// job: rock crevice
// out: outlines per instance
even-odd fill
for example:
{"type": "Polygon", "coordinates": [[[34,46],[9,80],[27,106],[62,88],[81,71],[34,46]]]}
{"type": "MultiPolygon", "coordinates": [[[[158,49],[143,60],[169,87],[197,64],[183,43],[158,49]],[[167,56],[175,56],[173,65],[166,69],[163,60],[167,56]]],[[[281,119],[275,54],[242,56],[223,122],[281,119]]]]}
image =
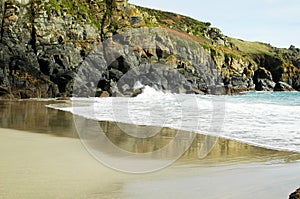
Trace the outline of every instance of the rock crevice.
{"type": "MultiPolygon", "coordinates": [[[[126,73],[137,66],[147,64],[160,64],[167,65],[169,69],[176,70],[188,81],[190,86],[177,85],[176,89],[171,88],[167,78],[156,85],[162,89],[183,92],[209,93],[213,92],[222,93],[217,86],[224,86],[229,93],[251,90],[275,90],[300,90],[300,79],[299,70],[300,50],[293,46],[289,49],[282,50],[259,44],[265,48],[271,49],[271,53],[250,53],[243,51],[242,41],[233,42],[233,40],[223,35],[219,29],[210,27],[209,23],[200,22],[180,15],[138,7],[128,4],[128,0],[83,0],[79,2],[74,0],[49,0],[45,1],[37,0],[2,0],[0,8],[1,37],[0,48],[0,98],[7,98],[52,97],[73,95],[73,85],[82,64],[92,55],[97,61],[97,67],[93,69],[84,69],[100,76],[99,82],[106,82],[95,89],[98,93],[105,92],[110,95],[121,94],[125,87],[131,87],[135,84],[124,86],[119,90],[112,89],[126,73]],[[133,41],[132,32],[136,27],[147,36],[140,36],[141,42],[133,41]],[[152,34],[156,35],[152,44],[143,43],[143,39],[149,39],[152,34]],[[151,33],[151,27],[156,27],[162,29],[161,33],[151,33]],[[103,46],[101,55],[95,56],[98,46],[103,46]],[[208,54],[210,58],[203,58],[203,54],[208,54]],[[217,67],[207,67],[212,64],[217,67]]],[[[152,75],[155,80],[162,70],[154,70],[152,75]]]]}

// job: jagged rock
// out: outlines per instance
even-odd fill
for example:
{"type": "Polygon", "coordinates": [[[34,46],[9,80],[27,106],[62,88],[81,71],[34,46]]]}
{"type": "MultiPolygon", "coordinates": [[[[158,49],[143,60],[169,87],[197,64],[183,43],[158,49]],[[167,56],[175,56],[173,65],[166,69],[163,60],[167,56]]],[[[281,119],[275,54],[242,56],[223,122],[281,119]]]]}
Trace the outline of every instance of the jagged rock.
{"type": "Polygon", "coordinates": [[[130,97],[135,97],[143,93],[143,89],[145,88],[138,88],[140,89],[133,90],[132,96],[130,97]]]}
{"type": "Polygon", "coordinates": [[[274,88],[276,83],[273,80],[273,78],[271,72],[262,67],[255,71],[255,73],[253,79],[256,86],[256,90],[261,91],[272,91],[274,88]]]}
{"type": "Polygon", "coordinates": [[[235,89],[240,89],[247,88],[248,86],[248,80],[246,78],[239,76],[234,76],[232,77],[230,82],[234,90],[235,89]]]}
{"type": "MultiPolygon", "coordinates": [[[[58,2],[59,6],[52,3],[53,1],[44,1],[36,0],[32,1],[2,0],[0,8],[1,32],[0,51],[0,85],[9,88],[10,94],[17,98],[40,97],[71,96],[73,91],[72,82],[79,67],[89,52],[99,43],[106,33],[104,28],[108,27],[107,34],[112,31],[124,30],[130,26],[130,14],[135,10],[135,6],[129,6],[126,0],[120,0],[114,1],[110,4],[100,0],[94,1],[82,0],[79,7],[75,0],[72,10],[65,4],[58,2]],[[106,20],[107,12],[110,12],[110,18],[106,20]],[[93,14],[85,13],[88,8],[93,14]],[[118,27],[111,26],[118,21],[118,27]]],[[[139,13],[135,12],[136,13],[133,17],[139,17],[139,13]]],[[[2,92],[0,96],[8,94],[2,92]]],[[[135,27],[139,27],[136,22],[135,27]]]]}
{"type": "Polygon", "coordinates": [[[13,94],[12,96],[9,88],[3,87],[0,86],[0,93],[1,99],[12,99],[13,98],[13,94]]]}
{"type": "Polygon", "coordinates": [[[289,199],[300,199],[300,188],[298,189],[294,192],[291,194],[290,193],[289,199]]]}
{"type": "Polygon", "coordinates": [[[219,45],[224,46],[230,46],[230,42],[228,40],[221,32],[222,31],[216,28],[209,28],[206,33],[205,36],[210,39],[214,41],[219,45]]]}
{"type": "Polygon", "coordinates": [[[295,89],[293,89],[293,87],[286,83],[282,82],[277,82],[275,86],[274,91],[295,91],[295,89]]]}
{"type": "MultiPolygon", "coordinates": [[[[110,96],[135,95],[136,90],[134,86],[137,81],[168,92],[189,93],[204,94],[202,93],[224,94],[227,87],[227,93],[232,93],[249,90],[273,90],[276,82],[282,81],[300,90],[299,49],[292,46],[283,53],[274,48],[272,53],[266,53],[244,57],[233,44],[228,37],[224,36],[219,29],[209,27],[210,23],[204,23],[179,15],[164,12],[160,17],[161,12],[139,8],[129,4],[127,0],[114,0],[110,1],[98,0],[65,1],[69,2],[49,0],[45,1],[39,0],[2,0],[0,7],[0,23],[1,27],[0,44],[0,98],[16,98],[74,96],[100,96],[104,93],[110,96]],[[157,26],[161,25],[177,27],[171,30],[164,28],[157,31],[151,28],[145,28],[145,26],[157,26]],[[140,67],[144,69],[143,73],[132,70],[140,67]],[[283,56],[271,56],[278,52],[283,56]],[[134,32],[135,28],[140,28],[138,32],[134,32]],[[153,17],[153,12],[159,14],[153,17]]],[[[280,83],[277,89],[291,89],[285,86],[280,83]]]]}
{"type": "Polygon", "coordinates": [[[255,88],[256,88],[257,91],[273,91],[274,88],[276,83],[270,80],[266,79],[262,79],[257,81],[259,82],[257,83],[255,88]]]}

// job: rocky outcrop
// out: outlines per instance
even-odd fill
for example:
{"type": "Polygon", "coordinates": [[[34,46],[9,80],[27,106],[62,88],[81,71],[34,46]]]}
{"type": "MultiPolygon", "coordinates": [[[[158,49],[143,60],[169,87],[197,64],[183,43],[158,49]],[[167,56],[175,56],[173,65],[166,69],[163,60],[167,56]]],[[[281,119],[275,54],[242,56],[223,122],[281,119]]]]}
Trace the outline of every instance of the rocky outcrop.
{"type": "Polygon", "coordinates": [[[289,199],[300,199],[300,188],[298,189],[294,192],[291,194],[290,193],[289,199]]]}
{"type": "Polygon", "coordinates": [[[103,44],[98,46],[96,50],[88,56],[79,68],[74,83],[74,95],[79,96],[93,96],[96,92],[98,97],[105,93],[109,93],[110,96],[120,96],[124,95],[129,96],[135,95],[140,88],[146,85],[168,92],[179,93],[202,93],[225,94],[221,75],[217,67],[208,53],[192,39],[186,38],[184,34],[175,33],[170,30],[158,28],[140,28],[119,35],[115,35],[110,39],[103,42],[103,44]]]}
{"type": "Polygon", "coordinates": [[[256,69],[253,79],[256,86],[255,89],[258,91],[272,91],[274,88],[276,83],[273,80],[272,73],[264,68],[259,68],[257,71],[256,69]]]}
{"type": "Polygon", "coordinates": [[[158,24],[188,34],[201,44],[204,48],[208,50],[221,71],[224,79],[224,83],[228,91],[233,92],[252,90],[258,89],[259,90],[273,90],[275,83],[281,81],[291,85],[296,90],[299,86],[299,70],[300,50],[294,46],[292,46],[288,49],[276,48],[270,45],[259,42],[248,42],[227,37],[223,35],[219,29],[210,27],[210,23],[198,22],[190,18],[176,14],[143,8],[139,8],[150,14],[150,18],[147,14],[149,19],[154,16],[158,24]],[[254,80],[254,74],[259,72],[259,68],[263,68],[272,74],[272,80],[266,79],[254,80]]]}
{"type": "Polygon", "coordinates": [[[293,87],[286,83],[279,81],[281,82],[277,82],[275,86],[274,91],[295,91],[295,89],[293,89],[293,87]]]}
{"type": "MultiPolygon", "coordinates": [[[[135,95],[137,84],[149,85],[169,92],[192,93],[199,93],[230,94],[242,91],[253,90],[273,90],[277,82],[276,90],[280,90],[282,86],[281,81],[287,84],[300,91],[300,80],[299,70],[300,50],[292,46],[288,49],[270,48],[273,53],[246,54],[241,50],[227,37],[223,35],[219,29],[210,27],[210,23],[199,22],[193,19],[172,13],[157,11],[130,5],[127,0],[84,0],[80,1],[70,0],[61,1],[55,0],[2,0],[0,8],[0,21],[1,25],[0,46],[0,98],[19,98],[73,96],[75,91],[77,95],[101,96],[124,95],[135,95]],[[133,72],[137,66],[145,71],[140,74],[133,72]],[[128,75],[135,78],[129,80],[128,75]]],[[[286,85],[281,90],[291,89],[286,85]]]]}
{"type": "MultiPolygon", "coordinates": [[[[112,0],[110,1],[99,0],[91,1],[88,0],[79,2],[70,0],[63,1],[49,0],[47,1],[35,0],[26,1],[22,0],[3,0],[1,4],[0,16],[1,26],[0,59],[0,81],[2,98],[5,97],[26,98],[33,97],[55,97],[61,95],[72,95],[72,85],[71,80],[73,79],[77,69],[91,50],[106,37],[130,27],[131,18],[137,17],[133,7],[127,6],[127,1],[112,0]]],[[[134,21],[133,26],[142,25],[142,21],[138,23],[134,21]]]]}
{"type": "Polygon", "coordinates": [[[212,49],[214,50],[210,50],[210,53],[213,59],[221,72],[224,84],[226,88],[228,94],[231,94],[246,91],[253,90],[255,89],[255,85],[253,81],[254,73],[255,68],[257,68],[257,66],[250,62],[234,55],[232,54],[228,54],[220,50],[212,49]]]}

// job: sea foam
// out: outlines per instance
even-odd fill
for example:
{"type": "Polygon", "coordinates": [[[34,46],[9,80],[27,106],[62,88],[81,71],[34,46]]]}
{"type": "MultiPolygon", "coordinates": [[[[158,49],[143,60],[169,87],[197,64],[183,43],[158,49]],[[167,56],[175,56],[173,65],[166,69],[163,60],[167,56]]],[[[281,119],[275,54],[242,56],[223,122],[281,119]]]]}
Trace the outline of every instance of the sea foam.
{"type": "Polygon", "coordinates": [[[299,126],[300,116],[300,93],[294,93],[251,92],[240,96],[224,96],[173,94],[155,90],[149,87],[145,87],[143,93],[135,98],[117,97],[119,98],[72,98],[72,104],[68,107],[62,107],[58,104],[48,106],[90,119],[101,121],[112,121],[140,125],[148,125],[162,127],[167,127],[199,133],[227,138],[267,148],[281,150],[295,151],[300,152],[300,130],[299,126]]]}

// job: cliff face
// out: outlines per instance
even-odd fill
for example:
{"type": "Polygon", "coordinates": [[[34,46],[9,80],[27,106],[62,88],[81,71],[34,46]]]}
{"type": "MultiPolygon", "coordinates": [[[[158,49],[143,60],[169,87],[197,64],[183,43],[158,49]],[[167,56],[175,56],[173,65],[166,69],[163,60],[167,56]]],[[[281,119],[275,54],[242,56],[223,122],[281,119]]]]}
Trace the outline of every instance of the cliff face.
{"type": "Polygon", "coordinates": [[[0,98],[54,97],[64,95],[68,96],[73,95],[74,82],[81,82],[80,88],[75,88],[78,95],[84,92],[91,92],[97,95],[120,95],[133,93],[136,82],[153,86],[174,92],[219,93],[225,93],[218,88],[224,83],[228,92],[232,92],[255,89],[260,90],[273,90],[275,86],[279,89],[292,89],[287,85],[279,82],[284,82],[296,89],[300,90],[299,70],[300,62],[299,49],[292,47],[288,49],[278,49],[261,43],[258,49],[266,45],[267,51],[249,52],[245,49],[246,42],[225,37],[218,29],[211,28],[209,23],[202,23],[183,16],[132,6],[125,0],[45,0],[2,0],[0,8],[0,23],[1,27],[0,44],[0,98]],[[124,75],[137,66],[144,66],[143,74],[136,74],[133,82],[123,81],[124,75]],[[95,74],[93,90],[87,91],[91,87],[88,83],[91,74],[95,74]],[[97,67],[92,67],[91,61],[97,60],[97,67]],[[148,43],[139,41],[142,36],[148,43]],[[139,28],[137,32],[132,31],[133,28],[139,28]],[[162,65],[167,68],[162,70],[162,65]],[[171,79],[176,80],[172,83],[171,79]]]}
{"type": "Polygon", "coordinates": [[[45,1],[39,0],[6,0],[1,2],[0,18],[1,24],[1,38],[0,47],[1,51],[0,82],[0,95],[5,95],[9,97],[25,98],[30,97],[54,97],[61,94],[70,95],[71,87],[69,83],[73,78],[73,74],[91,49],[98,43],[110,34],[116,33],[131,25],[128,17],[132,8],[123,1],[100,1],[102,0],[92,1],[87,0],[80,1],[64,0],[66,1],[52,0],[45,1]],[[118,24],[114,25],[112,24],[118,20],[118,24]]]}

